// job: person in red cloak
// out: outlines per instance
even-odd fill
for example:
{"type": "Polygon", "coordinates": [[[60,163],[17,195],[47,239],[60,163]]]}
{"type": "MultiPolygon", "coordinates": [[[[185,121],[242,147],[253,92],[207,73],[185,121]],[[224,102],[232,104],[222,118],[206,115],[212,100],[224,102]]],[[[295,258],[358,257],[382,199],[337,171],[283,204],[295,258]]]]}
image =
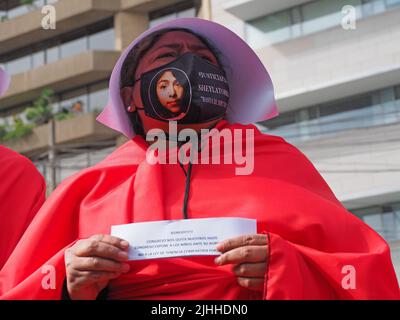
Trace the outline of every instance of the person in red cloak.
{"type": "MultiPolygon", "coordinates": [[[[14,249],[24,232],[36,213],[43,203],[45,199],[46,188],[44,180],[30,160],[7,148],[0,146],[0,226],[0,271],[14,249]]],[[[6,92],[10,84],[10,77],[0,66],[0,97],[6,92]]]]}
{"type": "MultiPolygon", "coordinates": [[[[117,63],[110,80],[110,101],[98,119],[131,139],[98,164],[64,180],[43,206],[0,273],[0,299],[177,299],[399,299],[399,289],[387,243],[374,231],[347,210],[338,200],[312,164],[300,151],[280,137],[263,134],[251,123],[277,116],[271,81],[264,67],[253,51],[234,33],[215,23],[199,19],[178,19],[160,25],[145,32],[126,49],[117,63]],[[156,128],[169,132],[169,120],[159,116],[151,100],[151,81],[160,70],[171,67],[184,69],[191,81],[202,72],[223,83],[226,75],[230,95],[225,112],[200,102],[196,85],[192,86],[193,97],[186,116],[178,121],[178,131],[188,128],[198,130],[212,127],[217,130],[203,138],[211,145],[210,159],[218,147],[209,142],[217,131],[251,130],[254,134],[254,168],[249,175],[237,175],[234,163],[189,163],[187,167],[179,163],[149,163],[147,153],[150,147],[143,135],[156,128]],[[128,242],[110,235],[110,226],[138,222],[211,217],[239,217],[257,219],[257,233],[226,240],[218,245],[219,257],[203,256],[127,261],[128,242]]],[[[220,90],[224,94],[210,100],[223,107],[227,90],[220,90]]],[[[251,141],[243,136],[234,141],[244,147],[251,141]]],[[[178,151],[176,146],[167,151],[178,151]]]]}
{"type": "Polygon", "coordinates": [[[0,222],[0,271],[14,249],[29,224],[45,200],[46,190],[44,179],[30,160],[15,152],[0,145],[0,222]]]}

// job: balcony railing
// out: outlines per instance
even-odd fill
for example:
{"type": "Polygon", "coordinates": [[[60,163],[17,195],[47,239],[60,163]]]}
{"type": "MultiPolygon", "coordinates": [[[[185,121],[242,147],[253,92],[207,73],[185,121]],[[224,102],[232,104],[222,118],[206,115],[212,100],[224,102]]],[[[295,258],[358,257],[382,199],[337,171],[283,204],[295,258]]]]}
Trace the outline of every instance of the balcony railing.
{"type": "MultiPolygon", "coordinates": [[[[76,116],[66,120],[55,122],[55,141],[56,145],[70,144],[75,143],[87,143],[108,140],[116,138],[119,135],[114,131],[108,128],[96,121],[97,113],[92,112],[76,116]]],[[[48,123],[37,127],[33,129],[31,134],[17,140],[2,143],[7,147],[27,156],[34,157],[44,152],[48,149],[50,129],[48,123]]]]}
{"type": "Polygon", "coordinates": [[[71,31],[84,27],[111,17],[120,9],[120,1],[98,0],[58,0],[54,5],[57,14],[56,19],[56,29],[44,30],[40,22],[44,16],[41,10],[37,9],[19,16],[0,22],[0,33],[1,53],[11,52],[17,49],[23,48],[30,44],[36,43],[53,38],[71,31]]]}
{"type": "MultiPolygon", "coordinates": [[[[305,12],[304,8],[314,4],[312,2],[302,5],[267,15],[263,17],[247,21],[244,25],[244,33],[246,41],[254,48],[260,48],[268,45],[286,41],[311,34],[331,28],[340,27],[344,16],[341,10],[342,8],[341,1],[337,3],[332,0],[332,5],[337,4],[337,9],[328,14],[317,16],[317,10],[324,10],[322,6],[315,8],[311,8],[305,12]]],[[[355,6],[356,21],[368,17],[380,14],[400,6],[400,0],[376,0],[360,5],[355,6]]],[[[351,5],[360,1],[349,1],[342,3],[351,5]]],[[[319,1],[314,1],[316,5],[319,1]]],[[[328,5],[327,1],[324,5],[328,5]]]]}
{"type": "MultiPolygon", "coordinates": [[[[400,100],[396,100],[359,109],[338,113],[323,117],[282,126],[269,130],[265,129],[261,130],[269,134],[278,135],[292,142],[297,142],[318,139],[322,137],[336,134],[347,130],[372,127],[396,123],[400,122],[400,100]]],[[[269,125],[267,120],[266,125],[269,125]]]]}
{"type": "Polygon", "coordinates": [[[50,5],[54,4],[60,0],[34,0],[30,1],[12,0],[1,1],[0,8],[0,20],[5,21],[31,12],[46,5],[50,5]]]}

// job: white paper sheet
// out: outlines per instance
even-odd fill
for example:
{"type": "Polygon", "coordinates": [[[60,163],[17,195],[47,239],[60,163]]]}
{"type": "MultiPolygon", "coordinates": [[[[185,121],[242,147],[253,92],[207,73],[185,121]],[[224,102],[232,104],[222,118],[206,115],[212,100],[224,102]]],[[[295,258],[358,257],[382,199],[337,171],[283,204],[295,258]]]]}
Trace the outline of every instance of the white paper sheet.
{"type": "Polygon", "coordinates": [[[208,218],[202,219],[167,220],[151,222],[144,222],[112,226],[110,234],[128,241],[130,245],[129,250],[129,260],[138,260],[162,258],[188,256],[218,255],[220,254],[216,249],[216,244],[224,240],[242,235],[253,234],[257,234],[256,220],[252,219],[238,218],[208,218]]]}

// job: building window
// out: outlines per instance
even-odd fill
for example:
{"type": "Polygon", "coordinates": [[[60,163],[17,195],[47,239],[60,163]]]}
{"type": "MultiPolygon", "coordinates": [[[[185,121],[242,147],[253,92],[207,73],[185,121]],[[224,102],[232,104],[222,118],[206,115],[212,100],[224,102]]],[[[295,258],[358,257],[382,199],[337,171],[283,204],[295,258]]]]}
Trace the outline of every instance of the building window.
{"type": "MultiPolygon", "coordinates": [[[[80,146],[80,153],[76,156],[76,146],[74,150],[69,152],[68,147],[63,146],[63,154],[58,153],[56,161],[56,183],[58,184],[66,178],[74,174],[79,171],[94,165],[101,161],[115,150],[115,140],[103,141],[103,145],[101,148],[94,146],[86,146],[84,145],[80,146]]],[[[34,163],[37,168],[43,175],[47,182],[50,181],[50,177],[49,164],[47,160],[36,160],[34,163]]]]}
{"type": "Polygon", "coordinates": [[[245,36],[246,40],[252,47],[257,48],[270,44],[281,42],[301,36],[321,31],[333,27],[340,26],[343,16],[340,10],[346,5],[353,5],[356,9],[356,16],[358,19],[378,14],[400,5],[400,0],[316,0],[278,12],[246,21],[245,26],[245,36]]]}
{"type": "Polygon", "coordinates": [[[304,141],[316,138],[320,138],[324,135],[334,134],[340,132],[351,129],[368,127],[400,122],[400,86],[395,86],[357,96],[347,98],[280,114],[279,116],[261,123],[267,133],[279,135],[292,142],[304,141]]]}
{"type": "Polygon", "coordinates": [[[66,111],[83,112],[87,112],[89,111],[88,100],[87,88],[85,87],[72,91],[71,91],[61,95],[61,98],[59,104],[59,111],[66,110],[66,111]]]}
{"type": "MultiPolygon", "coordinates": [[[[91,112],[100,112],[105,106],[108,100],[108,80],[104,80],[99,82],[75,89],[60,93],[56,93],[53,98],[53,112],[55,113],[63,111],[71,112],[77,114],[91,112]]],[[[24,111],[27,107],[33,106],[33,100],[19,105],[8,108],[9,111],[0,116],[0,124],[12,124],[14,120],[14,116],[18,116],[25,120],[24,111]]]]}
{"type": "Polygon", "coordinates": [[[38,67],[44,64],[45,62],[45,53],[42,51],[32,54],[31,59],[31,67],[34,68],[38,67]]]}
{"type": "Polygon", "coordinates": [[[87,44],[86,37],[82,38],[79,38],[65,43],[60,46],[60,58],[66,58],[82,52],[82,51],[86,51],[88,49],[87,44]]]}
{"type": "Polygon", "coordinates": [[[30,69],[31,65],[31,58],[30,56],[27,56],[19,58],[8,62],[4,64],[5,69],[10,75],[23,72],[30,69]]]}
{"type": "Polygon", "coordinates": [[[395,89],[395,98],[396,100],[400,100],[400,85],[398,86],[396,86],[395,89]]]}
{"type": "Polygon", "coordinates": [[[195,1],[181,1],[171,6],[149,13],[149,26],[152,27],[167,21],[172,20],[177,18],[181,18],[196,17],[196,10],[195,1]]]}
{"type": "Polygon", "coordinates": [[[59,0],[36,0],[32,1],[32,4],[21,4],[21,1],[17,0],[2,0],[0,3],[0,22],[5,20],[14,18],[42,8],[43,6],[56,3],[59,0]]]}
{"type": "Polygon", "coordinates": [[[358,216],[367,224],[377,232],[384,238],[389,241],[400,240],[400,201],[395,203],[387,204],[383,205],[364,208],[362,209],[352,210],[353,213],[358,216]]]}
{"type": "Polygon", "coordinates": [[[31,70],[45,64],[51,63],[89,50],[115,50],[115,36],[112,18],[91,26],[77,30],[59,37],[42,42],[38,47],[34,47],[22,48],[17,51],[5,54],[0,56],[0,63],[9,74],[12,75],[31,70]]]}
{"type": "Polygon", "coordinates": [[[56,110],[60,111],[63,109],[69,110],[74,109],[73,111],[88,112],[98,112],[102,110],[105,106],[108,100],[108,81],[102,81],[87,86],[59,94],[57,99],[56,110]],[[80,108],[80,110],[76,109],[80,108]]]}
{"type": "Polygon", "coordinates": [[[291,29],[290,31],[291,22],[290,11],[281,11],[252,21],[247,24],[246,35],[246,40],[251,44],[262,43],[266,41],[274,42],[281,41],[284,39],[289,39],[291,36],[291,29]]]}
{"type": "Polygon", "coordinates": [[[105,50],[103,51],[111,50],[115,50],[115,37],[114,28],[110,28],[96,33],[94,33],[88,36],[88,49],[93,50],[105,50]]]}
{"type": "Polygon", "coordinates": [[[89,92],[88,99],[89,107],[90,111],[97,111],[95,112],[101,111],[104,107],[108,100],[108,82],[104,82],[100,83],[89,86],[88,91],[89,92]]]}
{"type": "Polygon", "coordinates": [[[395,6],[400,5],[400,0],[386,0],[386,4],[388,7],[393,6],[395,6]]]}
{"type": "MultiPolygon", "coordinates": [[[[58,47],[53,47],[43,51],[44,57],[44,64],[52,63],[57,61],[60,55],[60,48],[58,47]]],[[[9,73],[11,74],[15,73],[15,71],[11,69],[8,69],[9,73]]],[[[30,70],[28,69],[24,70],[26,71],[30,70]]]]}

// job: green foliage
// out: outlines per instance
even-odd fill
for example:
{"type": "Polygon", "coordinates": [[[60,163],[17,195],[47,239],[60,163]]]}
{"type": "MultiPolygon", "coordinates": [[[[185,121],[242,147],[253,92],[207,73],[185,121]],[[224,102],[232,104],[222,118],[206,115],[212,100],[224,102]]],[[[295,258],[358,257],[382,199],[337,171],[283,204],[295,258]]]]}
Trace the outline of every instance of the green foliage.
{"type": "Polygon", "coordinates": [[[6,125],[0,125],[0,140],[1,142],[6,134],[7,134],[8,130],[8,126],[6,125]]]}
{"type": "Polygon", "coordinates": [[[31,133],[34,126],[33,124],[27,124],[19,117],[15,117],[14,120],[14,124],[11,128],[7,129],[5,129],[5,133],[3,137],[1,139],[4,141],[9,141],[19,139],[31,133]]]}
{"type": "Polygon", "coordinates": [[[77,114],[81,113],[83,109],[83,105],[81,101],[74,102],[70,107],[66,107],[61,111],[53,114],[52,100],[53,102],[54,92],[50,89],[44,89],[38,99],[36,99],[31,107],[26,108],[24,112],[28,123],[24,122],[21,117],[15,116],[13,125],[0,125],[0,141],[7,141],[19,139],[31,133],[34,127],[48,123],[51,118],[55,119],[56,121],[60,121],[72,118],[77,114]]]}
{"type": "Polygon", "coordinates": [[[61,121],[75,117],[73,113],[61,111],[62,112],[59,112],[55,114],[54,115],[54,119],[57,121],[61,121]]]}
{"type": "Polygon", "coordinates": [[[39,98],[35,100],[33,106],[28,108],[25,110],[27,119],[31,121],[37,125],[41,125],[47,123],[53,117],[52,106],[52,99],[54,94],[51,89],[45,89],[39,98]]]}
{"type": "Polygon", "coordinates": [[[20,5],[30,5],[32,6],[34,4],[35,0],[20,0],[20,5]]]}
{"type": "Polygon", "coordinates": [[[92,112],[96,114],[97,115],[99,115],[101,113],[102,109],[101,107],[97,106],[93,108],[92,107],[92,112]]]}
{"type": "Polygon", "coordinates": [[[25,109],[25,113],[26,117],[30,123],[25,123],[20,117],[16,116],[14,118],[14,123],[11,125],[3,125],[0,131],[0,140],[5,141],[9,141],[18,139],[30,134],[35,126],[47,123],[53,116],[52,109],[52,105],[53,91],[50,89],[44,89],[39,98],[34,101],[33,106],[25,109]]]}

